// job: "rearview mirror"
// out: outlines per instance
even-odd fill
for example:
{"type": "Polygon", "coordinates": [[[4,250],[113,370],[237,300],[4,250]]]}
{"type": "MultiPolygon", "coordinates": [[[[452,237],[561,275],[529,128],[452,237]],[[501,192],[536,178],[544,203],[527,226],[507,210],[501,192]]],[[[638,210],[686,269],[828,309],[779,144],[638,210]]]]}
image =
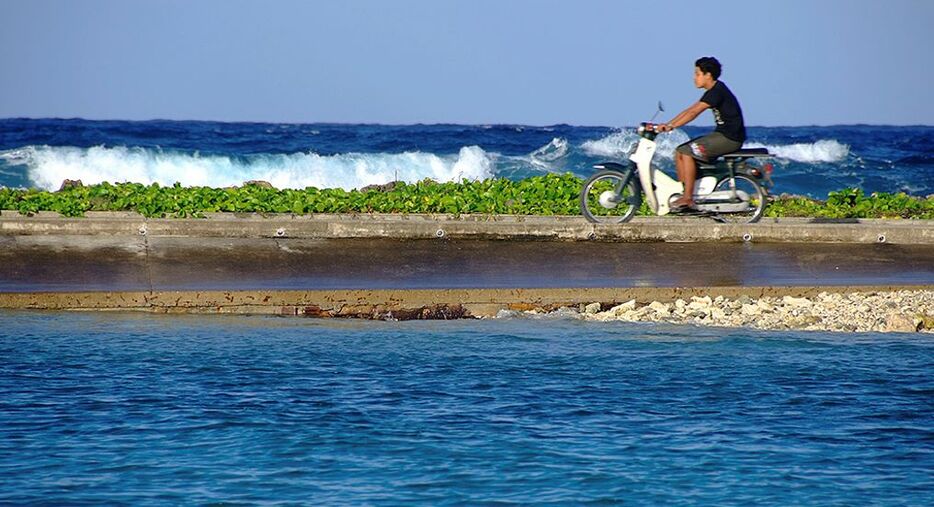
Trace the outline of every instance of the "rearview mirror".
{"type": "Polygon", "coordinates": [[[658,116],[658,114],[665,111],[663,105],[661,101],[658,101],[657,108],[656,112],[655,113],[652,117],[650,121],[654,122],[656,117],[658,116]]]}

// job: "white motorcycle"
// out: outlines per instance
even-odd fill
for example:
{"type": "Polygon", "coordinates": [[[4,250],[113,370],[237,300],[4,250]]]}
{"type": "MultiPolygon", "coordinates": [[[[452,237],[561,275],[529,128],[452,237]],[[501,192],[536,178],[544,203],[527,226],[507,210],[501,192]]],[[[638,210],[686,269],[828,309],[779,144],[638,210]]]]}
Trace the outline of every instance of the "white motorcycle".
{"type": "MultiPolygon", "coordinates": [[[[627,165],[614,162],[603,162],[593,166],[600,170],[585,182],[580,197],[581,211],[588,220],[595,223],[621,223],[629,221],[639,209],[644,197],[653,213],[662,217],[671,211],[671,204],[681,196],[684,190],[683,184],[651,164],[657,148],[657,126],[649,122],[642,122],[638,128],[639,142],[628,158],[631,163],[627,165]]],[[[771,158],[767,148],[740,149],[722,156],[710,163],[698,162],[694,198],[696,210],[689,214],[696,216],[707,216],[721,222],[750,223],[758,221],[762,216],[768,201],[767,188],[771,186],[772,164],[760,166],[749,164],[757,159],[771,158]]],[[[664,110],[659,103],[659,112],[664,110]]]]}

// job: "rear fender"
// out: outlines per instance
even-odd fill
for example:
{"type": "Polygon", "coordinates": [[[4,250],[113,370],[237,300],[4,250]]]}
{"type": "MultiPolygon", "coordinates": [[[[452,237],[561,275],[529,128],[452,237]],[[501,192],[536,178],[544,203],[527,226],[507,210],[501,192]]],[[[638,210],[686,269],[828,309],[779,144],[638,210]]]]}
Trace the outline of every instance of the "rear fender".
{"type": "Polygon", "coordinates": [[[757,167],[749,166],[744,164],[742,168],[736,171],[736,174],[742,174],[756,181],[767,191],[771,188],[774,184],[771,178],[770,171],[763,167],[757,167]]]}

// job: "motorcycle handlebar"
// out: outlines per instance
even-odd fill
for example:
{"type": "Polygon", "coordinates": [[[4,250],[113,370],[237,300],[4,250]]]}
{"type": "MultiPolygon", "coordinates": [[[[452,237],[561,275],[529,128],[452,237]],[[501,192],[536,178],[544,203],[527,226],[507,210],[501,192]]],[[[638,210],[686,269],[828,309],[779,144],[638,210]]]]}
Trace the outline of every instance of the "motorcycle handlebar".
{"type": "Polygon", "coordinates": [[[649,122],[643,122],[640,126],[640,130],[645,131],[650,131],[657,134],[665,132],[661,129],[662,125],[656,124],[649,122]]]}
{"type": "Polygon", "coordinates": [[[663,130],[664,124],[656,124],[649,122],[643,122],[642,125],[645,130],[650,130],[656,133],[656,134],[665,132],[667,131],[663,130]]]}

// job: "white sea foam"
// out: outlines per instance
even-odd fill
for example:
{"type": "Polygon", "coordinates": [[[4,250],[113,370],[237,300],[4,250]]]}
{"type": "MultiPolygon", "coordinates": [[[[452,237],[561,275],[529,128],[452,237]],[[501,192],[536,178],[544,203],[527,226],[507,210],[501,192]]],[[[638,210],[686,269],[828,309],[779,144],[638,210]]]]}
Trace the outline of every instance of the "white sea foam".
{"type": "Polygon", "coordinates": [[[493,177],[495,157],[476,146],[462,147],[457,155],[441,156],[424,152],[391,153],[351,153],[326,156],[310,153],[252,155],[246,157],[210,156],[136,147],[94,147],[90,148],[31,146],[0,153],[8,165],[26,165],[30,180],[39,188],[56,190],[64,179],[79,179],[87,185],[106,181],[169,185],[178,182],[185,186],[207,186],[220,187],[240,184],[250,180],[264,180],[279,188],[303,188],[307,186],[350,189],[397,180],[412,182],[428,178],[443,182],[493,177]]]}
{"type": "MultiPolygon", "coordinates": [[[[623,129],[619,131],[599,139],[586,141],[581,146],[585,153],[591,156],[613,158],[622,158],[629,154],[640,138],[634,129],[623,129]]],[[[676,130],[669,133],[659,135],[656,139],[658,143],[657,155],[664,158],[673,158],[674,150],[681,144],[690,139],[682,130],[676,130]]]]}
{"type": "Polygon", "coordinates": [[[830,163],[844,161],[849,154],[849,146],[834,140],[820,140],[813,143],[799,143],[788,145],[769,145],[756,142],[747,142],[743,147],[748,148],[766,148],[773,154],[781,158],[793,161],[807,163],[830,163]]]}

